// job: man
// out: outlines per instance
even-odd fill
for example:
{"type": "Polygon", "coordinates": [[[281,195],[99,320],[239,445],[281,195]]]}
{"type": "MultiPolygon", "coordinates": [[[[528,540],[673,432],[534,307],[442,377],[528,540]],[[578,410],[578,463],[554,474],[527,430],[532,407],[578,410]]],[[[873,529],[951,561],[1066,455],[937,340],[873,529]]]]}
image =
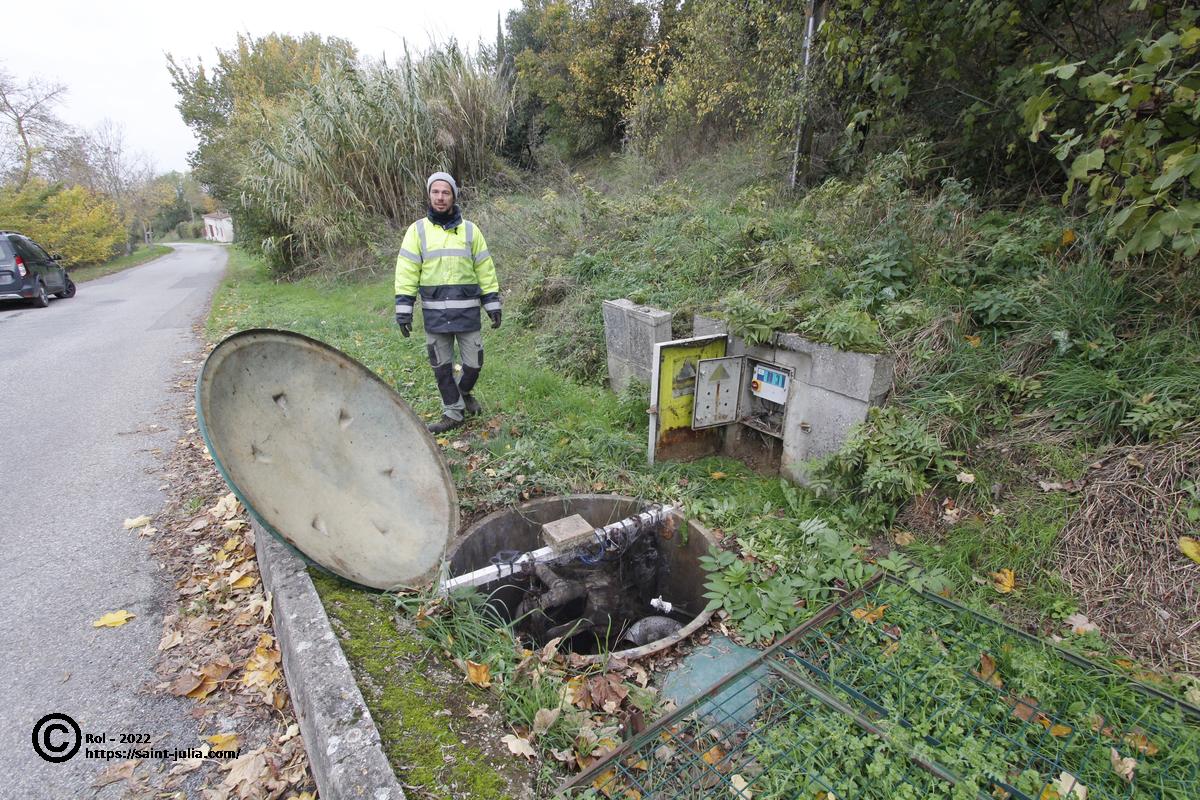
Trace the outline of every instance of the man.
{"type": "Polygon", "coordinates": [[[463,221],[457,201],[458,187],[452,175],[437,171],[427,179],[428,212],[426,216],[408,227],[397,259],[395,278],[395,317],[404,338],[411,334],[414,300],[420,294],[428,354],[442,400],[442,419],[428,426],[432,433],[441,433],[463,425],[465,415],[477,415],[482,409],[472,393],[483,364],[480,305],[490,318],[492,328],[500,328],[502,316],[497,275],[482,232],[469,221],[463,221]],[[463,369],[456,382],[454,371],[454,348],[456,340],[463,369]]]}

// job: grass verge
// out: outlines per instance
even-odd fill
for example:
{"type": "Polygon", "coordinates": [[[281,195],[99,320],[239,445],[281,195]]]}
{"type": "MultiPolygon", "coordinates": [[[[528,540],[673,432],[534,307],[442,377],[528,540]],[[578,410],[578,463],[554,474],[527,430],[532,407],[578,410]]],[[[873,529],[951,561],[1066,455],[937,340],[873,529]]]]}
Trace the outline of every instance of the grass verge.
{"type": "Polygon", "coordinates": [[[131,254],[119,257],[102,264],[88,266],[70,270],[70,276],[75,283],[81,283],[116,273],[145,263],[172,252],[172,248],[161,244],[155,244],[144,247],[140,247],[131,254]]]}

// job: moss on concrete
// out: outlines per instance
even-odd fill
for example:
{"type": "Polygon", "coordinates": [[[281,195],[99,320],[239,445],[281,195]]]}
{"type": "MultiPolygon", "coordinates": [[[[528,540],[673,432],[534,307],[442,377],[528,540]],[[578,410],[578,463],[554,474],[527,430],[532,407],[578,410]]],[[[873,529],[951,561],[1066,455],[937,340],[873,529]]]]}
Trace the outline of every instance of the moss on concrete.
{"type": "Polygon", "coordinates": [[[492,765],[495,758],[469,743],[471,731],[453,730],[469,721],[461,711],[473,693],[470,687],[441,684],[430,674],[435,661],[421,638],[398,631],[393,621],[393,602],[383,595],[358,589],[337,578],[315,570],[310,572],[380,733],[390,763],[411,798],[493,799],[514,797],[510,784],[515,776],[502,774],[492,765]]]}

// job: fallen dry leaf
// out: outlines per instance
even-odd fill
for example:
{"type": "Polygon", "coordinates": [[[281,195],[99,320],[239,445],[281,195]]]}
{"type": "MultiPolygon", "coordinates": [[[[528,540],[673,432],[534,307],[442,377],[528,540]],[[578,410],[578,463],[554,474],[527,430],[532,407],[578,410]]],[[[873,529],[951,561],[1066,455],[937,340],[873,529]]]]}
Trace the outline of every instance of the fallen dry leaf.
{"type": "Polygon", "coordinates": [[[702,755],[702,760],[711,766],[718,764],[726,755],[725,751],[718,745],[714,745],[702,755]]]}
{"type": "Polygon", "coordinates": [[[555,723],[558,719],[561,712],[561,709],[551,709],[541,708],[535,714],[531,734],[531,740],[546,733],[555,723]]]}
{"type": "Polygon", "coordinates": [[[976,348],[980,346],[981,342],[981,336],[977,335],[965,335],[964,338],[971,347],[976,348]]]}
{"type": "Polygon", "coordinates": [[[998,673],[997,666],[993,658],[987,653],[982,653],[980,659],[980,667],[978,671],[972,671],[972,675],[989,684],[998,689],[1003,687],[1003,682],[998,673]]]}
{"type": "Polygon", "coordinates": [[[1011,703],[1013,707],[1011,713],[1012,716],[1025,722],[1042,722],[1044,719],[1047,726],[1050,722],[1038,709],[1038,702],[1035,698],[1027,697],[1017,697],[1009,696],[1006,701],[1011,703]]]}
{"type": "Polygon", "coordinates": [[[1063,482],[1038,480],[1038,486],[1043,492],[1064,491],[1071,493],[1079,492],[1083,487],[1083,481],[1074,480],[1063,482]]]}
{"type": "Polygon", "coordinates": [[[1138,763],[1137,758],[1127,757],[1122,757],[1118,751],[1114,748],[1110,748],[1110,760],[1112,765],[1113,771],[1127,782],[1132,782],[1134,776],[1134,772],[1138,763]]]}
{"type": "Polygon", "coordinates": [[[1192,537],[1186,536],[1181,536],[1178,540],[1178,545],[1181,552],[1196,563],[1200,563],[1200,541],[1192,537]]]}
{"type": "Polygon", "coordinates": [[[963,471],[958,473],[956,477],[959,483],[968,484],[973,484],[975,481],[975,475],[971,473],[963,471]]]}
{"type": "Polygon", "coordinates": [[[225,680],[236,668],[228,659],[223,656],[203,666],[200,670],[201,674],[218,682],[225,680]]]}
{"type": "Polygon", "coordinates": [[[1064,621],[1070,628],[1072,632],[1077,635],[1083,635],[1090,632],[1096,632],[1100,629],[1084,615],[1079,613],[1075,613],[1067,617],[1064,621]]]}
{"type": "Polygon", "coordinates": [[[467,716],[474,719],[486,719],[489,715],[488,709],[484,706],[469,705],[467,711],[467,716]]]}
{"type": "Polygon", "coordinates": [[[893,535],[893,540],[896,545],[902,547],[911,544],[915,539],[914,535],[907,531],[898,531],[893,535]]]}
{"type": "Polygon", "coordinates": [[[741,774],[735,774],[730,776],[730,783],[732,791],[735,796],[744,800],[752,800],[753,795],[749,788],[749,783],[741,774]]]}
{"type": "Polygon", "coordinates": [[[257,578],[251,574],[246,574],[231,582],[231,587],[235,589],[247,589],[253,587],[257,582],[257,578]]]}
{"type": "Polygon", "coordinates": [[[1148,739],[1145,733],[1137,729],[1134,729],[1123,736],[1125,743],[1134,748],[1139,752],[1148,756],[1154,756],[1158,754],[1159,750],[1158,746],[1148,739]]]}
{"type": "Polygon", "coordinates": [[[1010,593],[1015,589],[1015,574],[1012,569],[1007,568],[1003,568],[995,572],[991,573],[992,583],[992,587],[999,593],[1005,594],[1010,593]]]}
{"type": "Polygon", "coordinates": [[[1086,800],[1087,796],[1087,789],[1075,776],[1063,770],[1053,786],[1059,797],[1064,798],[1076,797],[1080,800],[1086,800]]]}
{"type": "Polygon", "coordinates": [[[185,696],[198,701],[203,700],[219,686],[218,682],[210,677],[202,674],[199,678],[199,683],[190,691],[186,692],[185,696]]]}
{"type": "Polygon", "coordinates": [[[486,689],[492,685],[490,678],[490,667],[485,663],[478,663],[468,660],[466,663],[466,681],[472,684],[486,689]]]}
{"type": "Polygon", "coordinates": [[[263,748],[259,748],[229,762],[226,768],[228,772],[223,782],[226,787],[237,790],[240,796],[245,797],[242,785],[251,790],[257,785],[262,784],[269,773],[263,748]]]}
{"type": "Polygon", "coordinates": [[[124,520],[124,528],[127,530],[143,527],[149,525],[151,521],[151,517],[147,515],[144,515],[133,518],[128,518],[124,520]]]}
{"type": "Polygon", "coordinates": [[[710,473],[710,478],[717,480],[723,479],[726,477],[726,473],[721,471],[714,471],[710,473]]]}
{"type": "Polygon", "coordinates": [[[884,604],[877,607],[871,607],[869,606],[857,608],[852,610],[851,615],[855,619],[867,622],[869,624],[873,624],[883,617],[888,605],[884,604]]]}
{"type": "Polygon", "coordinates": [[[124,609],[108,613],[92,623],[94,628],[107,627],[118,627],[124,625],[131,619],[136,617],[124,609]]]}
{"type": "Polygon", "coordinates": [[[532,759],[536,758],[536,752],[533,748],[528,740],[513,734],[508,734],[500,739],[508,748],[512,754],[532,759]]]}
{"type": "Polygon", "coordinates": [[[165,651],[174,648],[183,642],[183,636],[181,632],[177,630],[171,630],[169,631],[164,631],[163,635],[158,646],[158,651],[165,651]]]}
{"type": "Polygon", "coordinates": [[[205,676],[190,671],[182,674],[171,684],[170,691],[177,696],[186,696],[200,686],[205,676]]]}
{"type": "Polygon", "coordinates": [[[238,743],[238,737],[236,733],[221,733],[206,737],[206,741],[210,743],[214,749],[221,750],[230,750],[237,749],[238,743]]]}
{"type": "Polygon", "coordinates": [[[109,766],[98,775],[93,782],[92,787],[99,788],[114,783],[118,781],[132,779],[134,770],[138,763],[138,759],[134,759],[109,766]]]}

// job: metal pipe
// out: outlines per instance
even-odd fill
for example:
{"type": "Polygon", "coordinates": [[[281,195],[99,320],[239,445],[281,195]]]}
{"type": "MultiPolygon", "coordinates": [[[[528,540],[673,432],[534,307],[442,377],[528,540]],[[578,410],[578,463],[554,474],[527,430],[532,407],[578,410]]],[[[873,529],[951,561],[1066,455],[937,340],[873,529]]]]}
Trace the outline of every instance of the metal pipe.
{"type": "MultiPolygon", "coordinates": [[[[511,561],[491,565],[460,576],[449,578],[441,582],[438,592],[445,594],[462,587],[485,585],[512,575],[536,564],[553,561],[563,557],[563,553],[548,546],[521,554],[511,561]]],[[[680,510],[674,505],[652,507],[642,512],[593,530],[595,544],[606,550],[617,536],[627,543],[632,541],[632,537],[647,527],[660,524],[670,515],[680,510]]]]}

